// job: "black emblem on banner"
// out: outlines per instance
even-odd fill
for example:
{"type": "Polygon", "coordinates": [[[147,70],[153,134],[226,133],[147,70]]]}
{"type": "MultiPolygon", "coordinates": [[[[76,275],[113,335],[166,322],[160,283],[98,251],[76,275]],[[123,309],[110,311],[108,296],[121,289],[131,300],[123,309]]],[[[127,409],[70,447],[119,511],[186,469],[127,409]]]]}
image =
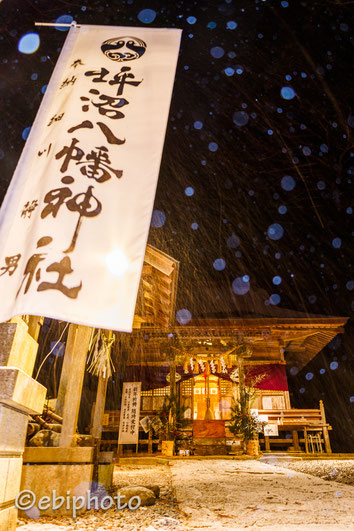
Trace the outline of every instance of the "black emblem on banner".
{"type": "Polygon", "coordinates": [[[122,62],[125,61],[129,61],[140,58],[145,52],[147,46],[145,42],[138,38],[129,36],[120,37],[109,39],[103,42],[101,49],[105,56],[114,61],[122,62]]]}

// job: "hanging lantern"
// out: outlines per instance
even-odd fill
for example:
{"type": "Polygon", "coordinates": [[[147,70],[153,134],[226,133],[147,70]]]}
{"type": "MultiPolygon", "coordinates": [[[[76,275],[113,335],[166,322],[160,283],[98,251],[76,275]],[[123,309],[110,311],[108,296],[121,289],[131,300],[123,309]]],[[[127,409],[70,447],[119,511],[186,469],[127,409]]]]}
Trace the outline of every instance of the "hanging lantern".
{"type": "Polygon", "coordinates": [[[185,357],[184,360],[183,369],[185,374],[188,374],[189,370],[188,365],[189,365],[189,361],[187,357],[185,357]]]}
{"type": "Polygon", "coordinates": [[[222,367],[220,358],[218,358],[217,363],[217,372],[220,373],[222,372],[222,367]]]}
{"type": "Polygon", "coordinates": [[[232,360],[230,355],[228,355],[227,360],[227,368],[230,369],[232,368],[232,360]]]}
{"type": "Polygon", "coordinates": [[[206,362],[205,367],[205,373],[206,375],[210,375],[210,367],[209,362],[206,362]]]}
{"type": "Polygon", "coordinates": [[[199,362],[195,361],[194,362],[193,372],[198,374],[199,372],[199,368],[198,363],[199,362]]]}

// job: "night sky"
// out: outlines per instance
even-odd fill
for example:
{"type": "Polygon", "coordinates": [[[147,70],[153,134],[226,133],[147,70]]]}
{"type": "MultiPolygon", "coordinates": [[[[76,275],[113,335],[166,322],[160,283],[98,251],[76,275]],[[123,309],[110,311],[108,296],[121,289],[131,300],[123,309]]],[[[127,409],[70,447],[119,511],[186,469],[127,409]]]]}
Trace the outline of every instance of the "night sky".
{"type": "MultiPolygon", "coordinates": [[[[181,261],[176,318],[205,315],[281,315],[281,308],[318,315],[350,316],[353,310],[352,233],[353,128],[354,124],[351,26],[351,4],[346,1],[255,0],[197,1],[170,2],[137,0],[115,1],[3,0],[0,6],[1,36],[0,194],[3,198],[67,33],[51,28],[35,28],[34,21],[115,25],[183,28],[183,34],[149,242],[181,261]],[[37,33],[41,42],[36,50],[35,37],[22,39],[28,33],[37,33]]],[[[298,375],[289,375],[293,407],[318,407],[318,399],[324,399],[329,421],[334,427],[334,450],[354,451],[353,333],[348,323],[346,334],[338,337],[298,375]]]]}

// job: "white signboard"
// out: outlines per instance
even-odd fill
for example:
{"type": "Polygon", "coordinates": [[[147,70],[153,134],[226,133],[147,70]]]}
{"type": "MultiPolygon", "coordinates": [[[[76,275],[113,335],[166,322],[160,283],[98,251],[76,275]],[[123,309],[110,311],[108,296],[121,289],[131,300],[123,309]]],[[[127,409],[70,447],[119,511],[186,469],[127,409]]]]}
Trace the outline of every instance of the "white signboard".
{"type": "Polygon", "coordinates": [[[121,408],[119,428],[119,435],[118,444],[137,444],[138,442],[140,407],[141,382],[123,382],[123,390],[121,408]]]}
{"type": "Polygon", "coordinates": [[[18,164],[0,213],[0,291],[1,295],[0,322],[21,314],[41,315],[94,327],[131,332],[137,294],[154,201],[180,41],[181,30],[148,28],[80,25],[71,28],[18,164]]]}
{"type": "Polygon", "coordinates": [[[262,396],[262,401],[263,409],[268,410],[269,410],[273,409],[272,398],[271,396],[264,396],[263,398],[262,396]]]}
{"type": "Polygon", "coordinates": [[[268,424],[264,426],[264,435],[267,436],[277,436],[279,435],[278,426],[277,424],[268,424]]]}

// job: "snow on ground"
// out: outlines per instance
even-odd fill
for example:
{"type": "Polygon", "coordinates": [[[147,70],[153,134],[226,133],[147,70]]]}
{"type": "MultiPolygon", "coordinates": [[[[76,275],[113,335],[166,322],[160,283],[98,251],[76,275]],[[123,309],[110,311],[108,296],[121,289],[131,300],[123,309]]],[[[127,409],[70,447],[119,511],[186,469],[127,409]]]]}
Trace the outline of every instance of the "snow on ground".
{"type": "Polygon", "coordinates": [[[295,530],[312,529],[323,530],[330,529],[335,530],[354,529],[354,489],[350,486],[328,481],[292,470],[255,461],[202,460],[175,462],[172,467],[173,482],[180,508],[188,519],[188,529],[250,529],[295,530]]]}
{"type": "Polygon", "coordinates": [[[331,481],[334,481],[354,486],[354,460],[326,460],[320,459],[318,460],[295,461],[285,465],[289,468],[298,472],[301,472],[315,476],[331,481]]]}
{"type": "Polygon", "coordinates": [[[62,531],[81,530],[103,531],[111,529],[154,531],[169,529],[174,531],[187,530],[223,530],[258,529],[277,531],[328,531],[354,530],[354,487],[333,480],[334,470],[338,470],[337,476],[349,477],[353,461],[298,461],[279,467],[280,460],[271,464],[254,460],[198,459],[170,460],[170,466],[158,465],[121,465],[116,468],[114,478],[116,487],[131,485],[160,485],[161,496],[156,505],[135,511],[110,509],[106,511],[89,511],[75,520],[66,517],[44,518],[26,523],[21,519],[19,529],[23,531],[62,531]],[[302,473],[305,468],[313,474],[329,475],[331,481],[302,473]]]}

